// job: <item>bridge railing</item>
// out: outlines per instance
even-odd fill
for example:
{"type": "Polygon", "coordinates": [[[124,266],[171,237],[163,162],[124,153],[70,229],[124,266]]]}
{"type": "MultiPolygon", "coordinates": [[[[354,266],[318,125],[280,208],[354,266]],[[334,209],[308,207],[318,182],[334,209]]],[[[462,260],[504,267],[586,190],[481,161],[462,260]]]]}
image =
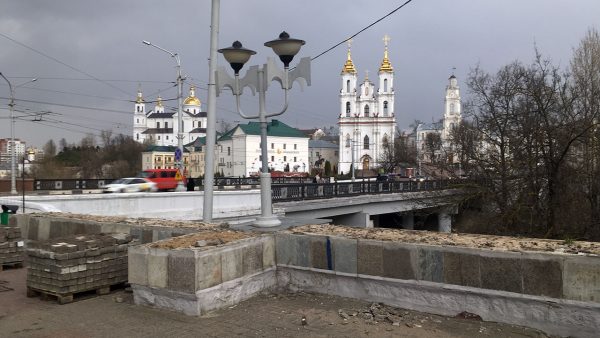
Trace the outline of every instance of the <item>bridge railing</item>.
{"type": "Polygon", "coordinates": [[[115,180],[116,179],[34,179],[33,190],[68,190],[91,189],[102,189],[106,185],[115,180]]]}
{"type": "Polygon", "coordinates": [[[450,188],[453,184],[451,180],[428,180],[426,181],[415,181],[381,182],[370,181],[352,182],[320,183],[286,184],[272,184],[272,198],[274,202],[294,201],[303,200],[342,197],[370,194],[395,193],[440,190],[450,188]]]}

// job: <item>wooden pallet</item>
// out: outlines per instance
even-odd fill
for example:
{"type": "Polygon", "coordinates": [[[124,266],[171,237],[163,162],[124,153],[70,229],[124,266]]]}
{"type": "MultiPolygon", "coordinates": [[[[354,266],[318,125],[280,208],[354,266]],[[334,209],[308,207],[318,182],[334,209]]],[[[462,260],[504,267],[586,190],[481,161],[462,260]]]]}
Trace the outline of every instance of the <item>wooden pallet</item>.
{"type": "MultiPolygon", "coordinates": [[[[111,285],[88,290],[71,293],[65,293],[63,294],[31,287],[27,286],[27,297],[39,297],[44,301],[52,299],[56,299],[59,304],[67,304],[73,302],[74,298],[85,295],[88,295],[93,292],[97,295],[105,295],[110,293],[111,289],[111,285]]],[[[122,284],[115,284],[117,285],[123,285],[122,284]]]]}
{"type": "Polygon", "coordinates": [[[23,261],[19,261],[15,262],[6,262],[0,263],[0,272],[1,272],[6,268],[16,269],[17,268],[23,268],[23,261]]]}

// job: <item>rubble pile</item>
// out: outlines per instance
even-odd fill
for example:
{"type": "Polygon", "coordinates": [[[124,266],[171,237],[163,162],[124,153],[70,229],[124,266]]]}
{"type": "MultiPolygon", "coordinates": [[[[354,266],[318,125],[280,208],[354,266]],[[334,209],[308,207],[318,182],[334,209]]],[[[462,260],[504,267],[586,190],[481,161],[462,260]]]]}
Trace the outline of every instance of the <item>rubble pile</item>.
{"type": "Polygon", "coordinates": [[[126,282],[128,278],[127,254],[128,246],[134,244],[132,235],[119,233],[106,234],[76,235],[67,237],[29,243],[26,251],[28,259],[28,267],[27,280],[28,294],[32,296],[39,292],[56,296],[65,296],[66,302],[70,301],[74,293],[95,290],[99,293],[107,293],[111,286],[126,282]]]}
{"type": "Polygon", "coordinates": [[[2,271],[3,266],[11,264],[22,264],[24,256],[24,248],[23,241],[21,237],[21,229],[18,227],[14,227],[0,226],[0,271],[2,271]]]}

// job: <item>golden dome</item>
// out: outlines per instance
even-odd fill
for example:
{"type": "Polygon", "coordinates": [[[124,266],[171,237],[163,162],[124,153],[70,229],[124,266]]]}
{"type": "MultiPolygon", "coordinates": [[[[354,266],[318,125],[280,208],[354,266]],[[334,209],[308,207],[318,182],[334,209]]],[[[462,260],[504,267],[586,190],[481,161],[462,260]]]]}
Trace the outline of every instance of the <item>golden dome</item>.
{"type": "Polygon", "coordinates": [[[137,95],[136,103],[140,104],[144,102],[141,90],[138,90],[137,95]]]}
{"type": "Polygon", "coordinates": [[[385,46],[384,57],[381,65],[379,69],[379,72],[393,72],[393,68],[388,58],[388,43],[390,39],[386,34],[383,39],[385,46]]]}
{"type": "Polygon", "coordinates": [[[190,95],[185,99],[183,104],[186,105],[194,105],[199,106],[201,105],[201,101],[196,97],[195,96],[195,88],[196,87],[192,86],[190,88],[190,95]]]}
{"type": "Polygon", "coordinates": [[[353,74],[353,75],[357,73],[356,69],[351,58],[351,53],[350,46],[351,48],[352,39],[348,39],[348,46],[347,59],[343,67],[341,74],[353,74]]]}

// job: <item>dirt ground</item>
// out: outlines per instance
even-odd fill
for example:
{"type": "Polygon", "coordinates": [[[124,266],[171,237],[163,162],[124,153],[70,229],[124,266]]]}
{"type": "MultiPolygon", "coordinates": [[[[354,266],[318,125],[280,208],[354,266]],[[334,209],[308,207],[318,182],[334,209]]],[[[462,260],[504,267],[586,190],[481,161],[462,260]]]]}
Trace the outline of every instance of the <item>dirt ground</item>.
{"type": "Polygon", "coordinates": [[[548,337],[541,332],[525,328],[465,318],[470,317],[467,313],[455,318],[432,315],[332,296],[302,293],[268,294],[259,296],[226,309],[210,313],[200,317],[191,317],[178,313],[149,307],[133,305],[133,295],[121,289],[104,296],[84,296],[75,298],[75,302],[60,306],[54,301],[44,301],[37,298],[26,298],[25,293],[26,268],[0,271],[0,337],[184,337],[406,337],[422,338],[429,337],[548,337]]]}
{"type": "Polygon", "coordinates": [[[594,242],[552,240],[503,236],[469,234],[443,233],[436,232],[377,228],[372,229],[344,227],[331,225],[307,225],[294,228],[289,231],[296,233],[307,233],[327,235],[335,235],[352,238],[359,238],[408,243],[477,248],[506,251],[538,251],[577,254],[589,254],[600,255],[600,243],[594,242]]]}
{"type": "Polygon", "coordinates": [[[223,230],[221,231],[204,231],[192,234],[180,236],[148,244],[146,245],[152,248],[173,249],[177,249],[194,247],[198,247],[197,242],[201,241],[204,243],[202,246],[210,247],[227,243],[246,238],[252,237],[253,233],[228,230],[223,230]]]}

